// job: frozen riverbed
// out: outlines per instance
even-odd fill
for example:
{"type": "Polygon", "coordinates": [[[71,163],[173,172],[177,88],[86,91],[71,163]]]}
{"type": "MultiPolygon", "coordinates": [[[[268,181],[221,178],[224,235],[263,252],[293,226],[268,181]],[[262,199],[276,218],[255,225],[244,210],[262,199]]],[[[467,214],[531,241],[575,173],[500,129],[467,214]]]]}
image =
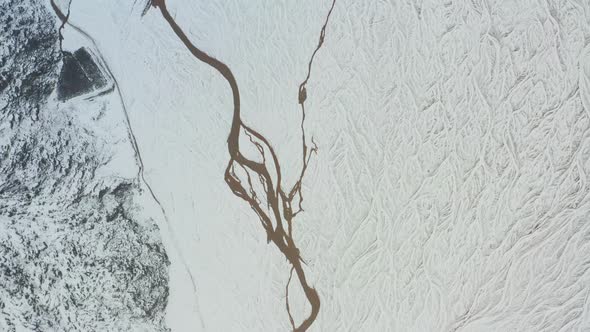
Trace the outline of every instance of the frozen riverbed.
{"type": "MultiPolygon", "coordinates": [[[[40,39],[48,62],[31,60],[35,52],[19,49],[25,56],[17,58],[9,47],[0,46],[0,56],[16,63],[22,77],[43,74],[45,87],[41,96],[23,96],[15,86],[30,84],[7,78],[0,93],[2,150],[6,156],[0,180],[0,226],[10,231],[0,235],[0,252],[20,257],[0,259],[0,329],[63,330],[288,331],[308,321],[310,331],[584,331],[590,329],[590,183],[590,5],[584,1],[292,1],[152,1],[57,1],[30,5],[31,11],[1,16],[4,27],[15,25],[5,17],[32,17],[29,29],[54,28],[40,39]],[[86,279],[78,267],[85,266],[92,285],[108,280],[124,297],[109,289],[80,290],[67,283],[42,283],[38,268],[60,264],[62,258],[71,263],[64,272],[78,286],[86,279]],[[62,226],[58,208],[79,216],[82,211],[97,211],[92,219],[102,231],[79,240],[71,235],[81,231],[77,222],[62,226]],[[51,157],[67,165],[68,155],[80,156],[76,172],[48,171],[40,160],[51,157]],[[119,263],[129,263],[133,268],[100,270],[86,265],[103,254],[119,263]],[[40,174],[50,182],[19,189],[18,195],[34,196],[28,204],[18,202],[13,179],[23,183],[40,174]],[[64,143],[60,127],[74,143],[44,155],[51,142],[64,143]],[[24,298],[17,273],[28,276],[28,287],[36,299],[24,298]],[[43,148],[22,163],[18,150],[32,145],[43,148]],[[48,263],[30,253],[46,245],[54,256],[48,263]],[[59,247],[59,240],[90,251],[86,256],[59,247]],[[83,307],[59,299],[73,295],[90,299],[83,307]],[[128,247],[112,246],[112,233],[130,240],[128,247]],[[66,76],[78,83],[57,89],[66,76]],[[33,241],[21,246],[13,242],[20,237],[33,241]],[[28,60],[44,70],[37,72],[26,66],[28,60]],[[35,223],[38,214],[46,214],[40,226],[35,223]],[[90,243],[103,243],[98,254],[90,243]],[[115,214],[117,223],[106,222],[115,214]]],[[[7,9],[16,2],[0,0],[7,9]]]]}

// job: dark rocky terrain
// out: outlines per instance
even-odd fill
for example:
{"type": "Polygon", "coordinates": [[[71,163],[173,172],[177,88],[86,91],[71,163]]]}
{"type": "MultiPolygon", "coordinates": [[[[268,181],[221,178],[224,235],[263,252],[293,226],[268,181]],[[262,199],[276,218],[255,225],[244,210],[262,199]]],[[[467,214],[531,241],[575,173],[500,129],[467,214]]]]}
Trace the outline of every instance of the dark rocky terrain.
{"type": "Polygon", "coordinates": [[[57,88],[58,99],[63,101],[82,94],[97,90],[106,86],[107,82],[103,74],[89,52],[85,48],[81,48],[72,53],[65,51],[63,53],[63,64],[57,88]]]}
{"type": "Polygon", "coordinates": [[[60,93],[56,92],[59,78],[63,64],[75,58],[87,68],[93,64],[87,52],[64,53],[60,51],[58,24],[48,5],[38,1],[0,0],[0,331],[166,331],[164,313],[168,297],[168,258],[164,250],[155,221],[143,215],[139,203],[144,193],[139,184],[131,146],[116,98],[112,93],[80,102],[67,101],[69,97],[90,92],[107,84],[108,77],[96,76],[84,86],[71,85],[60,93]],[[115,161],[130,160],[127,164],[115,161]]]}

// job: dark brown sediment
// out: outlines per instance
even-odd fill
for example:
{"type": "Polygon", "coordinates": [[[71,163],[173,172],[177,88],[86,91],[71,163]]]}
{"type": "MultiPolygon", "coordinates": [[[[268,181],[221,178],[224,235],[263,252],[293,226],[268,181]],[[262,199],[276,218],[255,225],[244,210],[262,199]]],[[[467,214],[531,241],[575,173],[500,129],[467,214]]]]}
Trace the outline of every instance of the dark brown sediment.
{"type": "Polygon", "coordinates": [[[58,30],[59,37],[60,51],[64,52],[63,51],[62,43],[63,41],[63,36],[62,32],[69,18],[70,14],[71,0],[69,0],[68,6],[67,8],[67,12],[65,15],[60,11],[58,7],[53,0],[50,1],[52,8],[60,20],[61,22],[60,26],[58,30]]]}
{"type": "MultiPolygon", "coordinates": [[[[149,5],[158,8],[163,17],[178,38],[187,48],[194,57],[214,68],[223,76],[230,86],[233,98],[233,114],[230,131],[227,140],[230,159],[225,171],[225,181],[234,194],[246,201],[258,216],[262,225],[266,232],[268,242],[273,242],[292,266],[286,289],[287,293],[286,306],[293,331],[306,331],[316,319],[320,309],[320,299],[317,291],[308,284],[299,250],[294,242],[292,222],[296,215],[302,211],[302,183],[311,155],[318,149],[312,139],[313,148],[307,146],[304,128],[305,114],[306,85],[310,77],[314,57],[323,44],[327,23],[335,4],[334,0],[322,28],[318,44],[309,61],[307,75],[299,87],[299,102],[302,112],[301,128],[302,132],[303,166],[296,183],[288,190],[283,190],[281,183],[281,170],[278,159],[270,143],[262,134],[243,123],[240,114],[240,99],[238,86],[235,77],[227,65],[194,46],[169,13],[164,0],[153,0],[149,5]],[[311,307],[311,312],[297,327],[290,311],[288,297],[288,289],[294,270],[304,293],[311,307]],[[256,161],[245,157],[240,150],[240,134],[246,135],[258,151],[262,161],[256,161]],[[258,194],[252,185],[257,178],[264,191],[258,194]],[[247,177],[246,182],[236,174],[236,169],[241,169],[247,177]],[[294,212],[292,204],[296,197],[300,199],[294,212]],[[261,201],[263,195],[265,200],[261,201]]],[[[143,176],[143,162],[125,110],[125,115],[132,142],[140,169],[140,176],[167,219],[164,209],[143,176]]],[[[68,20],[69,15],[64,15],[55,4],[53,0],[51,0],[52,7],[62,22],[61,30],[68,20]]],[[[122,100],[122,95],[115,80],[116,90],[122,100]]],[[[77,30],[91,39],[86,33],[73,26],[77,30]]]]}
{"type": "MultiPolygon", "coordinates": [[[[307,169],[312,153],[317,152],[317,147],[312,136],[311,140],[313,147],[309,150],[306,140],[304,123],[306,114],[305,111],[305,101],[307,98],[307,91],[306,86],[311,76],[312,65],[316,54],[323,45],[325,38],[325,33],[330,17],[335,6],[336,0],[333,0],[322,27],[317,45],[308,63],[308,70],[305,80],[299,85],[298,101],[301,106],[302,119],[301,120],[302,146],[302,169],[296,182],[289,192],[288,197],[285,197],[283,192],[281,192],[284,208],[286,212],[286,217],[288,224],[288,235],[291,240],[293,238],[292,229],[292,219],[296,217],[298,213],[303,212],[302,201],[303,203],[302,186],[303,179],[307,169]],[[297,211],[293,212],[291,204],[296,195],[299,196],[299,199],[297,211]],[[288,201],[288,205],[284,204],[288,201]]],[[[309,325],[303,329],[299,330],[294,328],[295,331],[305,331],[316,318],[319,311],[320,301],[318,296],[315,306],[309,296],[307,297],[312,307],[312,313],[308,319],[304,324],[309,321],[309,325]],[[314,309],[316,310],[314,315],[314,309]]],[[[288,291],[286,294],[287,310],[292,324],[293,322],[288,303],[288,291]]],[[[288,280],[290,281],[293,269],[288,280]]]]}
{"type": "Polygon", "coordinates": [[[230,131],[227,140],[230,159],[225,171],[225,181],[235,195],[247,202],[259,218],[262,225],[266,232],[268,242],[273,242],[292,266],[286,289],[287,294],[286,306],[290,321],[294,331],[306,331],[316,319],[320,309],[320,299],[317,291],[308,284],[302,263],[300,252],[294,241],[292,231],[292,222],[294,217],[303,210],[301,203],[303,199],[301,191],[302,183],[311,155],[317,148],[312,138],[313,148],[308,150],[304,129],[305,113],[306,85],[310,77],[313,60],[324,41],[326,27],[336,1],[333,1],[321,31],[319,42],[310,59],[306,78],[299,87],[299,101],[302,111],[301,131],[302,129],[303,164],[302,169],[296,182],[290,190],[284,191],[281,185],[281,168],[275,152],[268,140],[260,133],[243,123],[240,114],[240,101],[239,90],[235,77],[227,65],[204,52],[195,46],[171,16],[166,6],[165,0],[154,0],[150,4],[159,9],[162,15],[176,35],[188,49],[194,57],[217,70],[226,80],[230,86],[233,98],[233,114],[230,131]],[[292,276],[294,270],[305,295],[311,307],[310,315],[297,327],[290,312],[288,297],[288,289],[292,276]],[[246,135],[259,152],[262,162],[249,159],[242,154],[239,143],[240,132],[246,135]],[[263,189],[266,200],[262,203],[260,193],[257,193],[252,184],[253,178],[258,180],[263,189]],[[241,180],[235,171],[239,166],[247,177],[246,181],[241,180]],[[297,210],[293,212],[292,203],[297,195],[299,199],[297,210]],[[271,160],[267,160],[266,152],[270,154],[271,160]],[[270,172],[274,172],[275,182],[270,172]]]}

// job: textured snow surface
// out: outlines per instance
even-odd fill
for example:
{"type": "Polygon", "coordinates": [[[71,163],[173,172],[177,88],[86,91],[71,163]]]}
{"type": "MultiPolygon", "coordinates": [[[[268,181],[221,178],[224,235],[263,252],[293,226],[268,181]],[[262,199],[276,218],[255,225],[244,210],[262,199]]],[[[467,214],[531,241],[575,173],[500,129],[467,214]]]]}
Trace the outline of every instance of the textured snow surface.
{"type": "MultiPolygon", "coordinates": [[[[307,87],[305,134],[318,145],[303,181],[303,210],[293,221],[293,237],[300,251],[309,284],[319,292],[321,308],[309,331],[590,331],[590,2],[584,0],[336,1],[321,48],[315,55],[307,87]]],[[[59,43],[60,22],[48,1],[0,1],[0,331],[291,331],[285,296],[291,265],[268,238],[252,208],[233,194],[223,179],[229,156],[226,142],[232,121],[232,91],[220,73],[191,55],[157,8],[140,1],[56,1],[56,6],[69,16],[59,43]],[[70,55],[83,48],[92,55],[103,80],[61,101],[57,91],[64,61],[60,47],[70,55]]],[[[277,152],[285,188],[294,184],[301,169],[301,111],[297,96],[332,1],[167,0],[168,11],[193,44],[230,67],[240,89],[242,120],[265,136],[277,152]]],[[[297,324],[307,317],[310,309],[297,281],[289,285],[290,310],[297,324]]]]}

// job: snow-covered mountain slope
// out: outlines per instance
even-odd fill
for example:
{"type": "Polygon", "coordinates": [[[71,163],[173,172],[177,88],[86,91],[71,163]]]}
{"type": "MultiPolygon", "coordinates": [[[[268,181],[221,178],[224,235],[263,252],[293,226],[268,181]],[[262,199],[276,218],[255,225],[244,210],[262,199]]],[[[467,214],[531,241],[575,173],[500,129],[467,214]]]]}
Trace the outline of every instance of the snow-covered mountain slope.
{"type": "Polygon", "coordinates": [[[76,77],[64,74],[56,18],[46,5],[35,1],[4,1],[0,6],[2,65],[2,84],[0,184],[0,331],[165,331],[164,316],[168,295],[168,259],[157,227],[152,217],[141,212],[150,204],[136,177],[138,170],[126,128],[119,98],[107,90],[103,96],[93,90],[71,99],[58,101],[56,87],[66,84],[77,85],[76,77]]]}

